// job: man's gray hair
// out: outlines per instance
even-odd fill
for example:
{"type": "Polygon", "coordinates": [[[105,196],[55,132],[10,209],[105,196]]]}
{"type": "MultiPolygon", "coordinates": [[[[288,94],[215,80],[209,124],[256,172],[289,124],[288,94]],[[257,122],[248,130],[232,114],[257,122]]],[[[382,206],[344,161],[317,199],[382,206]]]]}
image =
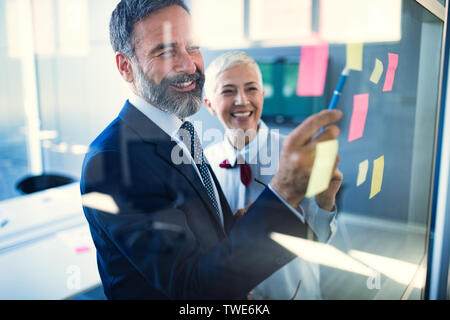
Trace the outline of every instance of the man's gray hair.
{"type": "Polygon", "coordinates": [[[114,51],[117,52],[119,51],[131,58],[135,58],[135,45],[133,33],[134,25],[141,20],[147,17],[151,14],[170,6],[177,5],[185,9],[189,14],[189,10],[183,0],[121,0],[112,13],[109,26],[110,30],[110,41],[114,51]]]}
{"type": "Polygon", "coordinates": [[[231,51],[221,55],[211,62],[207,69],[205,73],[206,80],[204,88],[205,90],[205,97],[211,99],[213,96],[217,88],[217,82],[219,75],[228,69],[240,65],[247,65],[253,68],[258,76],[259,84],[263,87],[262,76],[261,71],[258,65],[253,58],[246,53],[241,51],[231,51]]]}

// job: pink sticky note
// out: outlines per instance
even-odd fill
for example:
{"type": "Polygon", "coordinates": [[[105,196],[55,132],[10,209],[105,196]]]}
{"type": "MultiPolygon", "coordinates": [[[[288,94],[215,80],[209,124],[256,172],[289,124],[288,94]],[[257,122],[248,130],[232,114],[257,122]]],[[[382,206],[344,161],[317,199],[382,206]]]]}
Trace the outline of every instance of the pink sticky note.
{"type": "Polygon", "coordinates": [[[391,91],[392,89],[395,78],[396,70],[398,66],[398,54],[388,53],[388,67],[387,69],[383,91],[391,91]]]}
{"type": "Polygon", "coordinates": [[[312,45],[302,46],[300,59],[298,83],[296,92],[298,96],[319,96],[323,95],[328,63],[329,51],[329,45],[325,41],[316,45],[312,45]]]}
{"type": "Polygon", "coordinates": [[[88,246],[80,246],[76,248],[75,247],[75,251],[77,254],[89,251],[90,249],[90,247],[88,246]]]}
{"type": "Polygon", "coordinates": [[[360,94],[358,95],[354,95],[354,104],[353,111],[351,119],[348,141],[350,142],[359,138],[363,136],[364,129],[368,110],[369,98],[369,94],[360,94]]]}

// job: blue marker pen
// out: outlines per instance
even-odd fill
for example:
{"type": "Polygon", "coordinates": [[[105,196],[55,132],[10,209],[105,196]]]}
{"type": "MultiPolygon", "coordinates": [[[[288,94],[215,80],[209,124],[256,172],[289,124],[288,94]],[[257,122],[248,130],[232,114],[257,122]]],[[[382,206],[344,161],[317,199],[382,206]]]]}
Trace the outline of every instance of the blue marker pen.
{"type": "Polygon", "coordinates": [[[348,68],[344,68],[339,79],[337,86],[333,94],[332,98],[328,107],[328,110],[332,110],[336,108],[340,97],[347,78],[350,70],[348,68]]]}
{"type": "MultiPolygon", "coordinates": [[[[342,72],[335,90],[333,94],[332,98],[328,107],[328,110],[332,110],[336,108],[340,97],[344,86],[350,71],[351,70],[345,67],[342,72]]],[[[320,129],[319,134],[323,132],[324,128],[324,127],[320,129]]]]}

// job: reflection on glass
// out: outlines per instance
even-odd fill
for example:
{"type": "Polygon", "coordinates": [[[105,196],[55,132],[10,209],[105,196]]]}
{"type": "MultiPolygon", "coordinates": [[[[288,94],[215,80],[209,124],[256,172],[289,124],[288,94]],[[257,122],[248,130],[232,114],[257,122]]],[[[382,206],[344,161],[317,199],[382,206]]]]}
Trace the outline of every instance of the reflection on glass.
{"type": "Polygon", "coordinates": [[[320,36],[324,39],[330,42],[340,43],[357,42],[372,42],[397,41],[401,39],[401,16],[402,0],[367,0],[363,1],[357,0],[343,0],[339,1],[331,0],[320,0],[320,36]]]}
{"type": "Polygon", "coordinates": [[[292,44],[298,44],[300,40],[311,36],[312,14],[312,0],[269,0],[265,1],[255,0],[250,0],[250,6],[249,29],[249,38],[254,41],[274,40],[278,41],[288,40],[292,44]]]}
{"type": "Polygon", "coordinates": [[[366,276],[374,276],[373,271],[366,265],[354,259],[341,250],[329,245],[287,235],[276,233],[271,234],[272,239],[291,251],[301,258],[310,262],[315,263],[358,274],[366,276]]]}
{"type": "MultiPolygon", "coordinates": [[[[406,285],[410,284],[419,266],[416,264],[401,260],[378,255],[373,254],[357,250],[350,250],[349,255],[365,264],[370,266],[381,273],[384,274],[393,280],[401,284],[406,285]]],[[[416,288],[423,288],[423,284],[418,281],[413,284],[416,288]]],[[[419,278],[424,276],[425,270],[424,268],[420,268],[419,271],[421,274],[419,278]]]]}
{"type": "Polygon", "coordinates": [[[244,43],[244,5],[242,0],[213,1],[209,0],[191,0],[192,20],[194,24],[194,28],[198,43],[203,47],[214,48],[229,48],[242,46],[244,43]]]}
{"type": "Polygon", "coordinates": [[[113,214],[119,214],[119,209],[116,203],[113,198],[109,195],[96,192],[92,192],[82,196],[82,201],[83,205],[92,208],[113,214]]]}
{"type": "Polygon", "coordinates": [[[54,54],[56,50],[55,35],[55,19],[54,0],[32,0],[33,20],[35,50],[35,52],[41,55],[50,55],[54,54]]]}
{"type": "Polygon", "coordinates": [[[60,24],[59,31],[59,39],[61,54],[71,56],[81,56],[89,54],[89,35],[88,12],[88,7],[87,0],[58,0],[59,20],[60,24]]]}
{"type": "Polygon", "coordinates": [[[22,33],[16,31],[21,29],[19,23],[20,19],[19,2],[16,0],[6,0],[6,20],[7,40],[8,56],[11,58],[19,58],[22,51],[23,51],[21,47],[22,41],[21,42],[22,33]]]}
{"type": "MultiPolygon", "coordinates": [[[[21,64],[20,73],[23,89],[20,104],[15,107],[24,109],[24,125],[27,146],[28,168],[29,172],[33,174],[40,174],[42,171],[41,147],[39,137],[40,124],[39,122],[37,82],[36,82],[33,35],[32,16],[30,2],[19,0],[8,0],[6,3],[6,25],[8,41],[7,46],[10,58],[19,58],[21,64]]],[[[18,73],[13,76],[17,77],[18,73]]]]}

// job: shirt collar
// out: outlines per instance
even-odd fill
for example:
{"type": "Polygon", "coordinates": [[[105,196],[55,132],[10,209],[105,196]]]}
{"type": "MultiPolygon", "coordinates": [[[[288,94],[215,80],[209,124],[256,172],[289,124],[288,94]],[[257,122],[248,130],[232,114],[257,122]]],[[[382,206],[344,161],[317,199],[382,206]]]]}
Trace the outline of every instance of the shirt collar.
{"type": "Polygon", "coordinates": [[[231,166],[235,165],[239,154],[245,159],[253,163],[252,161],[257,156],[259,149],[266,145],[269,131],[267,125],[261,120],[259,120],[258,125],[258,130],[257,134],[250,143],[245,146],[242,150],[236,150],[231,143],[226,134],[223,141],[224,153],[226,158],[229,162],[231,166]],[[251,157],[251,159],[248,158],[251,157]]]}
{"type": "Polygon", "coordinates": [[[177,133],[183,121],[174,115],[167,112],[161,110],[153,105],[149,103],[141,97],[132,92],[132,93],[128,101],[133,105],[146,116],[163,130],[167,134],[171,137],[177,137],[177,133]]]}

